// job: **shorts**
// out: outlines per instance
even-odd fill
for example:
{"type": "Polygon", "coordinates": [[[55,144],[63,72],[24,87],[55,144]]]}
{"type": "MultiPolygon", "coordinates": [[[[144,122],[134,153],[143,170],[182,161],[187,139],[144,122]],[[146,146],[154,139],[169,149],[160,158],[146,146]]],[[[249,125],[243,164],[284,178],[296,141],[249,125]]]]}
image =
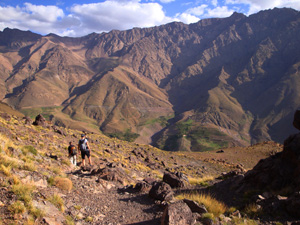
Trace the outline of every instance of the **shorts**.
{"type": "Polygon", "coordinates": [[[81,151],[81,155],[82,159],[86,159],[85,158],[86,155],[89,159],[90,157],[90,151],[89,150],[87,151],[81,151]]]}

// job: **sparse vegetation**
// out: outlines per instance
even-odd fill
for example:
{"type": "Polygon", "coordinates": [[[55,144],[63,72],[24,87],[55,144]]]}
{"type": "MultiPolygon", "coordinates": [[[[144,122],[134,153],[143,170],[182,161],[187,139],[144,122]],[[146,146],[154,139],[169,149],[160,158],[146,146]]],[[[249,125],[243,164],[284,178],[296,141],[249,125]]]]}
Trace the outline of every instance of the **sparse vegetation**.
{"type": "Polygon", "coordinates": [[[37,208],[32,205],[31,204],[29,208],[29,212],[35,219],[38,218],[42,218],[45,214],[46,213],[42,210],[37,208]]]}
{"type": "Polygon", "coordinates": [[[75,224],[73,218],[69,215],[68,214],[65,218],[67,219],[65,221],[66,225],[74,225],[75,224]]]}
{"type": "Polygon", "coordinates": [[[225,204],[221,202],[218,201],[210,195],[208,194],[198,193],[194,192],[196,193],[184,193],[177,196],[175,197],[178,199],[187,199],[192,200],[200,204],[202,204],[207,208],[208,212],[213,214],[215,217],[219,217],[222,214],[226,212],[227,208],[225,204]]]}
{"type": "Polygon", "coordinates": [[[33,154],[33,155],[37,155],[38,152],[36,148],[30,145],[25,145],[27,146],[23,146],[22,151],[24,155],[27,155],[28,153],[29,152],[33,154]]]}
{"type": "Polygon", "coordinates": [[[253,218],[254,217],[258,216],[261,212],[261,207],[258,205],[254,203],[250,203],[252,204],[249,204],[245,207],[244,212],[249,216],[253,218]]]}
{"type": "MultiPolygon", "coordinates": [[[[70,170],[67,154],[67,147],[69,139],[80,137],[81,132],[65,129],[68,136],[59,135],[48,128],[41,127],[37,128],[30,125],[26,125],[16,120],[11,120],[9,124],[0,117],[0,124],[11,132],[8,136],[0,134],[0,183],[2,192],[6,192],[7,197],[2,200],[10,215],[3,224],[13,224],[17,221],[23,224],[34,224],[46,214],[34,203],[42,201],[49,201],[57,207],[65,218],[65,224],[74,224],[74,219],[67,215],[71,211],[75,211],[74,218],[84,223],[97,223],[100,215],[89,215],[84,211],[89,209],[84,201],[76,199],[73,206],[68,199],[66,207],[63,198],[68,198],[74,194],[81,193],[81,188],[73,176],[67,177],[70,170]],[[40,134],[40,140],[36,140],[36,134],[40,134]],[[48,186],[44,185],[47,178],[48,186]],[[25,213],[26,218],[21,216],[25,213]],[[9,128],[14,125],[14,129],[9,128]],[[22,129],[17,128],[22,125],[22,129]]],[[[167,168],[169,172],[181,172],[187,175],[190,184],[195,185],[207,186],[216,174],[210,175],[210,165],[212,158],[216,158],[214,168],[220,167],[225,170],[232,168],[230,163],[225,165],[219,164],[216,156],[236,157],[236,150],[232,150],[232,154],[228,154],[226,149],[224,154],[215,155],[210,152],[206,152],[204,157],[198,153],[186,152],[167,152],[146,145],[130,143],[115,139],[111,139],[103,135],[88,134],[91,141],[93,162],[111,163],[121,168],[123,181],[117,181],[125,185],[129,184],[133,186],[145,176],[156,179],[163,179],[163,173],[167,168]],[[202,164],[196,164],[199,160],[202,164]]],[[[194,193],[181,197],[193,200],[205,205],[209,212],[201,217],[213,220],[226,211],[225,217],[229,216],[238,224],[256,224],[256,221],[248,219],[248,215],[254,218],[261,215],[259,209],[253,205],[248,205],[241,213],[246,216],[240,219],[233,216],[236,209],[232,208],[227,210],[225,205],[210,196],[194,193]]],[[[86,185],[90,187],[95,193],[105,191],[105,187],[110,188],[110,181],[99,182],[98,188],[94,178],[92,186],[87,179],[83,179],[86,185]]],[[[193,122],[187,120],[179,130],[188,134],[183,137],[189,142],[194,140],[190,137],[194,134],[193,122]]],[[[251,146],[247,151],[252,156],[255,149],[261,147],[251,146]]],[[[280,193],[291,193],[293,190],[283,189],[280,193]]],[[[264,148],[260,157],[268,155],[264,148]]],[[[239,158],[234,158],[235,162],[240,162],[239,158]]],[[[207,134],[216,135],[206,130],[207,134]]],[[[248,162],[249,158],[241,162],[248,162]]],[[[248,198],[254,193],[251,193],[248,198]]]]}
{"type": "Polygon", "coordinates": [[[9,177],[10,175],[11,177],[11,167],[9,166],[6,167],[5,165],[1,164],[0,171],[2,171],[5,175],[9,177]]]}
{"type": "Polygon", "coordinates": [[[85,221],[88,222],[93,222],[93,217],[89,216],[85,218],[85,221]]]}
{"type": "Polygon", "coordinates": [[[119,132],[113,133],[109,133],[108,136],[112,138],[116,138],[122,140],[130,142],[133,142],[138,136],[139,138],[139,134],[131,132],[131,129],[126,129],[125,132],[119,132]]]}
{"type": "Polygon", "coordinates": [[[55,177],[54,180],[54,185],[61,189],[62,190],[70,191],[72,188],[72,181],[68,178],[59,177],[55,177]]]}
{"type": "Polygon", "coordinates": [[[212,176],[205,176],[200,178],[188,177],[188,179],[190,184],[195,185],[208,186],[208,182],[214,180],[214,177],[212,176]]]}
{"type": "Polygon", "coordinates": [[[13,213],[11,214],[21,214],[25,212],[26,211],[26,207],[25,207],[24,203],[18,200],[18,201],[15,202],[11,204],[8,208],[9,211],[13,213]]]}
{"type": "Polygon", "coordinates": [[[64,212],[65,208],[64,204],[64,200],[57,194],[55,194],[49,198],[48,197],[48,201],[49,201],[54,205],[61,211],[64,212]]]}
{"type": "Polygon", "coordinates": [[[36,167],[34,163],[32,162],[25,162],[23,166],[24,171],[25,170],[32,171],[36,171],[36,167]]]}
{"type": "Polygon", "coordinates": [[[27,205],[31,204],[32,199],[32,195],[34,188],[32,185],[19,183],[20,184],[14,184],[12,187],[12,189],[13,193],[17,195],[18,200],[20,200],[22,201],[27,205]]]}

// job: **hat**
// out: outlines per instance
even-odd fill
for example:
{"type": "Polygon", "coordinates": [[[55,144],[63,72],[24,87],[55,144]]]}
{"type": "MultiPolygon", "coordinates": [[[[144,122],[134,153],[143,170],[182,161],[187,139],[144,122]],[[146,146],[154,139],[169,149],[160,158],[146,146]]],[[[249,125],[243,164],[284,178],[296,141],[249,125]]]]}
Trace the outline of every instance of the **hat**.
{"type": "Polygon", "coordinates": [[[81,137],[84,137],[85,135],[86,134],[81,134],[81,137]]]}

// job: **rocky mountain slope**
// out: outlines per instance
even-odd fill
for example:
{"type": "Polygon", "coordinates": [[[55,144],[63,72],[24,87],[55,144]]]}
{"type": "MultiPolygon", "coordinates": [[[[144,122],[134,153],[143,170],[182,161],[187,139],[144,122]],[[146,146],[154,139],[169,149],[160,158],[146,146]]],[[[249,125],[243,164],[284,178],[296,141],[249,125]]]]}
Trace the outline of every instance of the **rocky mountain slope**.
{"type": "Polygon", "coordinates": [[[156,27],[142,29],[136,28],[125,31],[115,31],[99,34],[94,33],[80,38],[59,37],[53,33],[45,36],[13,29],[6,29],[0,33],[0,98],[5,102],[20,110],[27,115],[35,115],[41,112],[58,125],[96,132],[100,130],[111,135],[122,137],[129,135],[137,137],[136,141],[140,143],[149,143],[168,150],[202,151],[231,146],[243,146],[269,140],[283,142],[283,137],[296,131],[290,125],[293,113],[299,107],[300,101],[298,88],[300,59],[299,50],[299,12],[292,9],[276,9],[263,11],[248,17],[237,13],[225,19],[206,19],[194,24],[172,23],[156,27]]]}
{"type": "MultiPolygon", "coordinates": [[[[286,139],[284,146],[273,142],[260,143],[246,148],[239,147],[207,152],[166,152],[150,146],[126,142],[93,133],[87,134],[91,147],[93,166],[80,167],[81,158],[79,156],[77,168],[71,166],[67,154],[68,141],[78,142],[81,131],[55,126],[41,116],[36,117],[34,123],[29,117],[19,117],[0,110],[0,117],[0,212],[1,224],[113,224],[187,224],[296,224],[300,218],[298,210],[299,202],[298,186],[299,164],[298,160],[299,148],[299,132],[286,139]]],[[[300,128],[299,112],[294,125],[300,128]]]]}

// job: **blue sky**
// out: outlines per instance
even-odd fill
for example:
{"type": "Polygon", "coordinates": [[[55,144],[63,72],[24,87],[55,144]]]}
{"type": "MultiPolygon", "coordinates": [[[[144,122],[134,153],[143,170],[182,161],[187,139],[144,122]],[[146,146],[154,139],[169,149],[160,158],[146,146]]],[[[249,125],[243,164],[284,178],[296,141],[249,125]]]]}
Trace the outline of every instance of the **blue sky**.
{"type": "Polygon", "coordinates": [[[54,33],[63,36],[83,36],[93,32],[99,33],[114,30],[126,30],[135,27],[150,27],[168,23],[174,21],[180,21],[187,24],[194,23],[204,18],[227,17],[231,15],[234,11],[249,15],[265,9],[288,7],[300,10],[300,0],[196,0],[192,1],[188,0],[97,0],[73,1],[59,0],[55,1],[45,0],[41,1],[35,0],[22,1],[10,0],[2,0],[0,3],[0,31],[7,27],[28,30],[45,35],[49,33],[54,33]]]}

